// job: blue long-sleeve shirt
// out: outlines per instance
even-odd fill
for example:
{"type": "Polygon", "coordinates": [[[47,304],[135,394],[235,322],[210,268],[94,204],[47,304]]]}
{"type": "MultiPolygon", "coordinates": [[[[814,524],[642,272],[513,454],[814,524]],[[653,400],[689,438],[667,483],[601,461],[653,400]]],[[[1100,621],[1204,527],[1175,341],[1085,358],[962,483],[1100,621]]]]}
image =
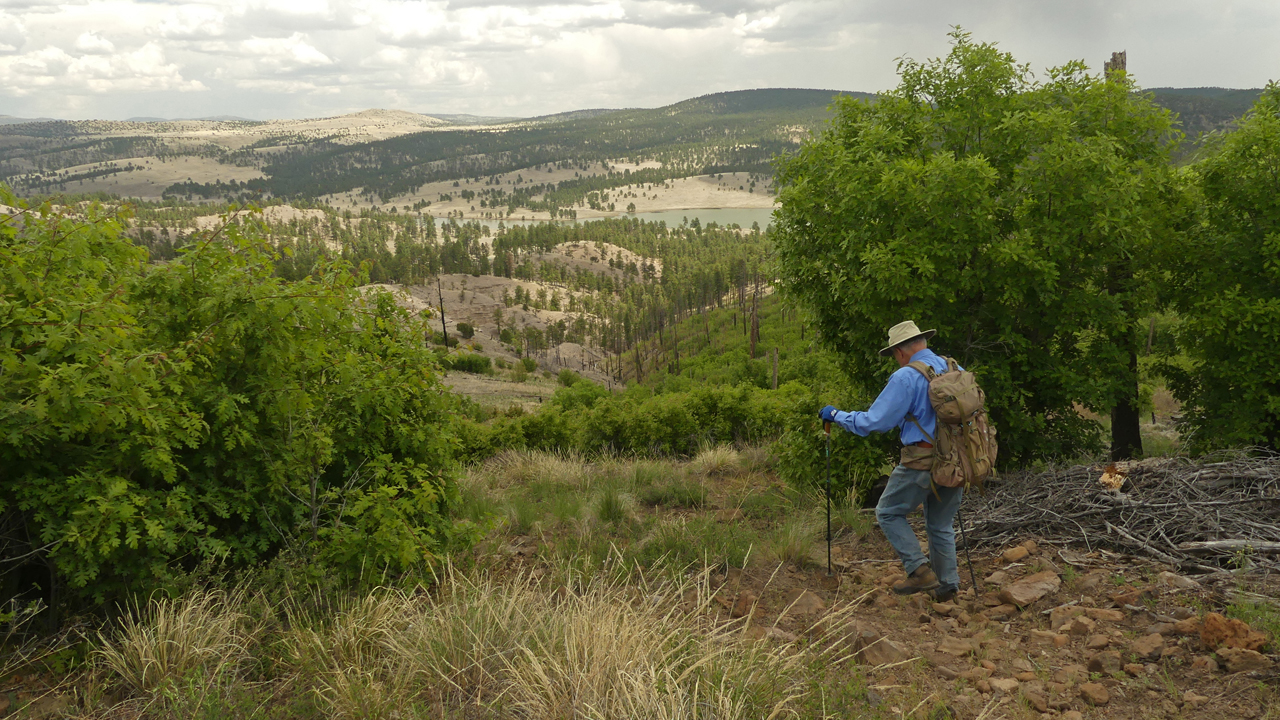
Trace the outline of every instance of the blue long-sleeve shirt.
{"type": "MultiPolygon", "coordinates": [[[[905,418],[909,412],[931,436],[936,436],[936,414],[928,399],[928,382],[920,371],[905,365],[892,374],[885,388],[867,411],[835,412],[834,421],[846,430],[861,436],[866,436],[873,432],[886,432],[895,427],[899,428],[901,442],[906,445],[929,440],[915,424],[905,418]]],[[[946,360],[926,348],[912,355],[911,361],[922,361],[934,369],[939,374],[946,371],[946,360]]]]}

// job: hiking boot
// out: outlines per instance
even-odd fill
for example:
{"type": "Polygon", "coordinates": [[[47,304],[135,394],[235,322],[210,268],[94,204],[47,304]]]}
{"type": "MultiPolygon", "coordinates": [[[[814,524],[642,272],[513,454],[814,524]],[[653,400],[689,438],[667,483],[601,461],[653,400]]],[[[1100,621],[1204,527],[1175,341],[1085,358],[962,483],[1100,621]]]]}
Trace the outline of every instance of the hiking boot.
{"type": "Polygon", "coordinates": [[[894,593],[901,595],[907,595],[932,590],[938,587],[940,583],[936,575],[928,564],[919,566],[906,580],[894,584],[893,589],[894,593]]]}
{"type": "Polygon", "coordinates": [[[944,588],[940,587],[930,592],[934,602],[941,603],[945,603],[952,602],[958,593],[958,588],[944,588]]]}

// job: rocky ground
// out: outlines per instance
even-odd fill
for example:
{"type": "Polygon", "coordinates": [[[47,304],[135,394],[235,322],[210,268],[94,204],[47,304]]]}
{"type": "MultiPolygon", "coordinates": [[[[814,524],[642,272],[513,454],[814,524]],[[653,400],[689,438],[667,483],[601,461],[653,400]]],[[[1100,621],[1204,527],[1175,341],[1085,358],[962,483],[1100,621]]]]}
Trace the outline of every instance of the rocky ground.
{"type": "MultiPolygon", "coordinates": [[[[1033,538],[999,551],[974,549],[971,560],[980,586],[976,594],[961,557],[962,591],[951,602],[937,603],[927,595],[897,596],[890,587],[904,576],[889,546],[874,526],[863,535],[844,533],[832,549],[833,576],[827,576],[825,546],[820,541],[800,564],[762,557],[741,568],[722,566],[707,572],[705,603],[692,592],[685,599],[685,612],[704,613],[708,624],[738,623],[747,637],[786,646],[838,642],[853,656],[852,678],[865,684],[865,702],[858,716],[947,718],[1280,718],[1280,683],[1274,639],[1239,620],[1225,617],[1226,596],[1222,589],[1137,558],[1038,543],[1033,538]]],[[[519,537],[504,549],[513,567],[537,568],[559,541],[553,536],[519,537]]],[[[700,513],[726,525],[748,524],[741,511],[723,500],[701,511],[681,511],[687,519],[700,513]]]]}

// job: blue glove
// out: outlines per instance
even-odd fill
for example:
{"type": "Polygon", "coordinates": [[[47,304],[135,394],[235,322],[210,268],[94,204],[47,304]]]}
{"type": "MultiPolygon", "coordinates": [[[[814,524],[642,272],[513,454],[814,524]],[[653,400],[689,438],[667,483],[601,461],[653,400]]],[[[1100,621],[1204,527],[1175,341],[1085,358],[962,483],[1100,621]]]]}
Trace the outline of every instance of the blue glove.
{"type": "Polygon", "coordinates": [[[820,409],[819,416],[823,422],[833,422],[835,418],[835,414],[838,410],[834,406],[828,405],[820,409]]]}

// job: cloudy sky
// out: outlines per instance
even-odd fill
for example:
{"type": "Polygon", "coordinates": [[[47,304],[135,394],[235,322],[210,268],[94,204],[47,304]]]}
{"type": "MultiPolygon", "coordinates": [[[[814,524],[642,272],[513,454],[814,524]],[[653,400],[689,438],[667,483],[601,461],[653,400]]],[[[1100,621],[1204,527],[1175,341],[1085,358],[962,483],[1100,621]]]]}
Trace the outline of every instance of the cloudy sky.
{"type": "Polygon", "coordinates": [[[960,24],[978,39],[994,41],[1037,70],[1081,57],[1096,68],[1113,50],[1128,50],[1129,68],[1142,86],[1259,87],[1280,74],[1280,0],[801,0],[211,0],[205,3],[164,0],[0,0],[0,114],[65,118],[192,117],[227,114],[260,119],[327,116],[374,107],[429,112],[527,116],[596,107],[653,107],[712,92],[763,87],[804,87],[872,91],[894,86],[896,57],[931,58],[946,52],[948,27],[960,24]]]}

